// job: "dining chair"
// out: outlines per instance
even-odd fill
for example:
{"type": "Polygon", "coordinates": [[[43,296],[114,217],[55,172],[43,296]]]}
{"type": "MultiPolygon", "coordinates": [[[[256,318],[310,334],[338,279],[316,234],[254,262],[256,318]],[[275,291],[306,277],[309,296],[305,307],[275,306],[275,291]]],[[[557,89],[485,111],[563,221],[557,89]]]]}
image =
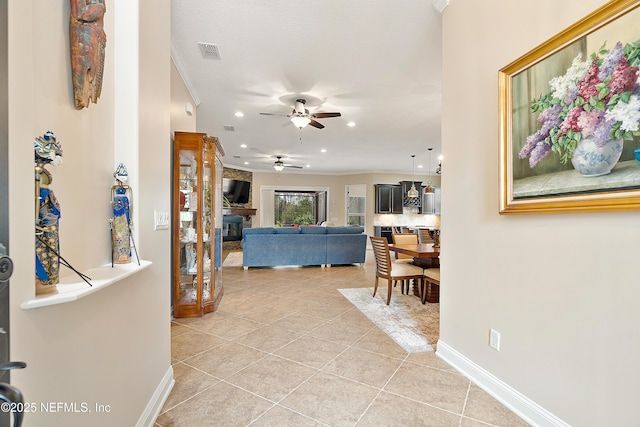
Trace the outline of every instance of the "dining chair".
{"type": "MultiPolygon", "coordinates": [[[[408,233],[393,233],[392,236],[392,241],[394,245],[401,244],[410,244],[414,245],[419,243],[418,234],[408,233]]],[[[396,252],[395,257],[396,262],[411,263],[413,262],[413,257],[409,256],[411,255],[400,254],[396,252]]]]}
{"type": "Polygon", "coordinates": [[[388,286],[388,293],[386,303],[388,306],[390,303],[393,285],[394,281],[417,280],[420,282],[420,289],[422,289],[423,272],[422,268],[412,264],[392,262],[387,238],[370,236],[372,246],[376,263],[376,270],[375,283],[373,297],[375,297],[377,291],[380,278],[387,280],[388,286]]]}
{"type": "Polygon", "coordinates": [[[424,277],[420,287],[420,296],[423,305],[427,302],[434,303],[439,303],[440,273],[440,268],[426,268],[423,273],[424,277]]]}
{"type": "Polygon", "coordinates": [[[434,240],[429,229],[425,228],[419,228],[418,231],[418,237],[419,243],[424,244],[430,244],[434,243],[434,240]]]}
{"type": "MultiPolygon", "coordinates": [[[[392,240],[394,245],[399,244],[418,244],[418,234],[406,233],[396,233],[392,235],[392,240]]],[[[395,252],[394,254],[395,256],[394,262],[398,263],[413,264],[413,258],[412,256],[395,252]]],[[[402,293],[405,294],[405,286],[406,288],[406,293],[409,294],[410,286],[410,281],[407,280],[402,282],[402,293]]]]}

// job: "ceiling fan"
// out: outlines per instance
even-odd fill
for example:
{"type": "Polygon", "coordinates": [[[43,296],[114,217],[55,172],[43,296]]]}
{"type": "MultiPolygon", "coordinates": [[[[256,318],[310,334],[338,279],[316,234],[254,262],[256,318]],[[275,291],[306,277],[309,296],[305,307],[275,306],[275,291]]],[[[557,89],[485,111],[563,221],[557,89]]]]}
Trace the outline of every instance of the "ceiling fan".
{"type": "Polygon", "coordinates": [[[311,114],[308,109],[305,108],[306,100],[304,99],[296,99],[294,108],[290,114],[260,113],[262,115],[272,115],[289,117],[293,124],[300,129],[310,125],[319,129],[326,127],[314,119],[322,118],[340,117],[342,113],[336,112],[319,112],[311,114]]]}
{"type": "Polygon", "coordinates": [[[282,171],[285,167],[289,168],[302,169],[302,166],[293,165],[289,164],[285,164],[281,159],[283,158],[280,156],[276,156],[277,160],[274,162],[273,166],[276,171],[282,171]]]}

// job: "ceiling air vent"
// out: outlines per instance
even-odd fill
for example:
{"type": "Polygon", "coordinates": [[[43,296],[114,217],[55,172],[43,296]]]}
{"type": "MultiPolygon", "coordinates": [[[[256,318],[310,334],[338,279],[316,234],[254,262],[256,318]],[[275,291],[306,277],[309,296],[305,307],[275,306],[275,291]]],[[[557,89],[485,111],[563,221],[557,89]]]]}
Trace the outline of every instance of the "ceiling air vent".
{"type": "Polygon", "coordinates": [[[224,127],[225,132],[226,131],[234,132],[235,131],[235,127],[234,126],[226,125],[224,127]]]}
{"type": "Polygon", "coordinates": [[[209,43],[199,42],[198,45],[202,54],[203,58],[208,59],[216,59],[220,60],[221,59],[218,47],[217,45],[209,43]]]}

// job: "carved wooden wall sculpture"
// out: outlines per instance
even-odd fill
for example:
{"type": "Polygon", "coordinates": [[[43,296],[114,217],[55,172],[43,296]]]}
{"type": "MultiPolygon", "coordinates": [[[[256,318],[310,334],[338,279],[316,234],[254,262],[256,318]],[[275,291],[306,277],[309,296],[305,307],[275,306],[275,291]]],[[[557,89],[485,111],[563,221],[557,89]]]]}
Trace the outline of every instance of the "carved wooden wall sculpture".
{"type": "Polygon", "coordinates": [[[101,93],[106,41],[106,35],[103,28],[103,17],[106,10],[105,0],[70,0],[71,4],[70,23],[70,44],[72,75],[75,103],[75,109],[80,110],[89,106],[90,102],[96,103],[101,93]]]}

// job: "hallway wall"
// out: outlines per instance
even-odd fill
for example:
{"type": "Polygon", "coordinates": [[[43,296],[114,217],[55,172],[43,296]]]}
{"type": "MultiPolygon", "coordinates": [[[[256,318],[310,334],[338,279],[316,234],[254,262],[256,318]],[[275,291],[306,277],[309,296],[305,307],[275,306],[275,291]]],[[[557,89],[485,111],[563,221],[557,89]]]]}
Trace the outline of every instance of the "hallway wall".
{"type": "Polygon", "coordinates": [[[448,167],[442,177],[442,228],[445,238],[442,243],[441,334],[439,350],[483,379],[483,386],[529,399],[510,403],[539,405],[538,425],[617,426],[638,425],[636,405],[640,396],[635,379],[640,378],[640,312],[637,307],[640,296],[637,275],[637,246],[640,239],[639,215],[637,211],[499,216],[499,167],[498,70],[607,2],[600,0],[540,0],[500,1],[453,0],[443,13],[443,151],[448,167]],[[489,348],[489,329],[501,332],[501,351],[489,348]]]}
{"type": "MultiPolygon", "coordinates": [[[[108,2],[105,23],[107,46],[103,87],[99,102],[79,111],[74,109],[69,53],[68,26],[70,7],[68,1],[9,0],[9,160],[9,190],[12,257],[15,265],[11,294],[12,359],[27,362],[27,368],[13,373],[13,383],[22,389],[27,403],[57,402],[75,405],[87,404],[92,413],[63,410],[52,413],[38,411],[25,415],[25,426],[63,425],[68,426],[132,426],[151,417],[148,406],[161,387],[167,387],[172,376],[170,363],[169,230],[153,231],[153,210],[169,210],[170,152],[169,105],[170,88],[169,35],[169,0],[144,0],[125,2],[108,2]],[[64,164],[51,170],[54,178],[51,187],[61,204],[62,216],[60,226],[61,253],[76,269],[83,270],[110,263],[110,188],[114,181],[112,174],[119,162],[125,160],[134,190],[134,225],[140,257],[154,263],[146,270],[74,302],[29,310],[22,309],[21,304],[34,298],[34,224],[33,139],[51,129],[62,143],[64,164]],[[93,409],[96,404],[108,406],[109,412],[97,413],[93,409]]],[[[74,274],[63,268],[64,275],[74,274]]]]}

